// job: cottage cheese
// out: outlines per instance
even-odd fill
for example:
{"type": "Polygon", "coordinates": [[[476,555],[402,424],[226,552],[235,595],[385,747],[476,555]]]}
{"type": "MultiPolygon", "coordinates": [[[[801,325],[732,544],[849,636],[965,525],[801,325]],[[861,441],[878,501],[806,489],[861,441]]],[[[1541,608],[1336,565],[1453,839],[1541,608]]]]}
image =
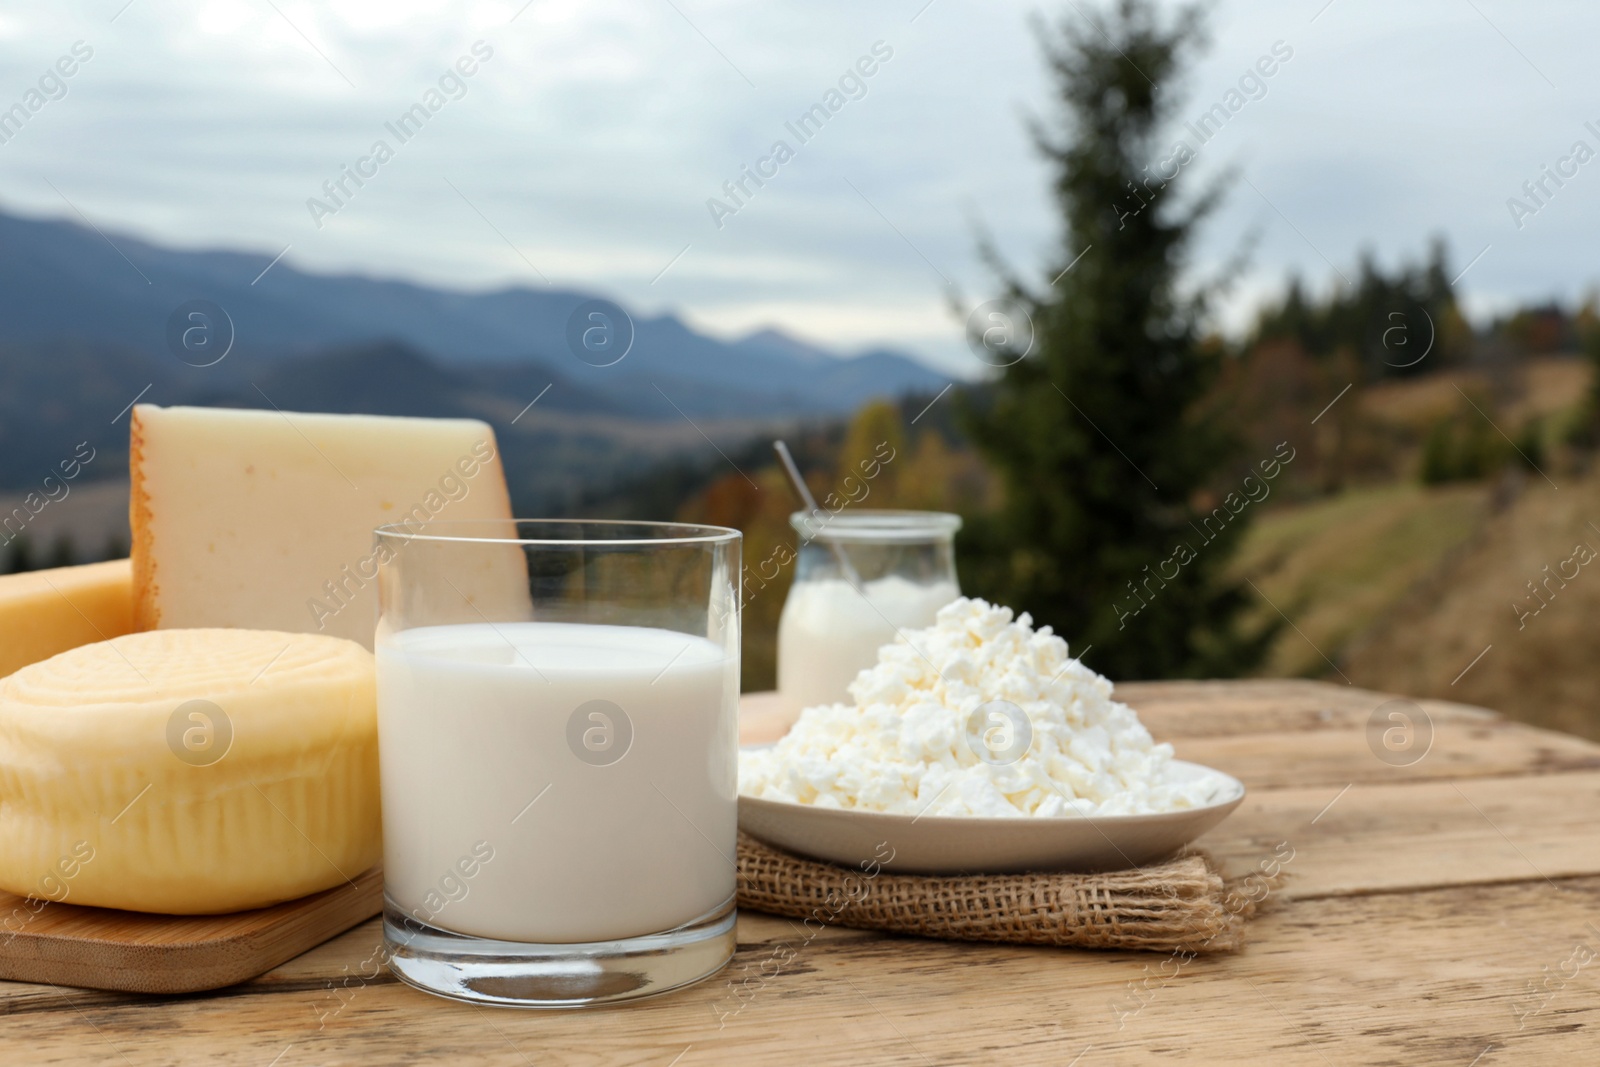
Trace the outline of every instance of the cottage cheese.
{"type": "Polygon", "coordinates": [[[789,734],[774,746],[740,753],[740,791],[748,796],[832,808],[918,815],[1006,817],[1144,814],[1199,806],[1209,801],[1216,783],[1175,781],[1171,773],[1173,749],[1154,742],[1131,708],[1111,699],[1112,683],[1069,656],[1066,642],[1044,627],[1034,631],[1029,614],[962,597],[940,610],[932,628],[905,633],[880,649],[877,665],[862,671],[848,689],[854,703],[806,707],[789,734]],[[1008,701],[1015,727],[988,714],[1008,701]]]}

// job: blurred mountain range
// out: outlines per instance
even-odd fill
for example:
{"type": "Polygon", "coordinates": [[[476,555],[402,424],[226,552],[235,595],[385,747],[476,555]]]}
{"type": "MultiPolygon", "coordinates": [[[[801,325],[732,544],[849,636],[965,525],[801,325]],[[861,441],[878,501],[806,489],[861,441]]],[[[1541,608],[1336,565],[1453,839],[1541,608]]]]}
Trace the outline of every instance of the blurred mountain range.
{"type": "Polygon", "coordinates": [[[731,342],[699,333],[673,315],[630,317],[634,340],[623,359],[607,367],[580,360],[568,342],[570,319],[597,294],[550,287],[461,292],[363,276],[309,274],[267,255],[227,251],[180,251],[86,225],[0,214],[0,492],[27,492],[82,440],[101,450],[86,476],[126,475],[126,406],[139,396],[143,402],[482,418],[494,424],[501,438],[519,506],[539,508],[668,452],[746,438],[782,422],[847,413],[873,397],[939,391],[949,380],[902,352],[880,349],[845,356],[770,329],[731,342]],[[226,357],[213,365],[169,341],[176,311],[195,300],[221,307],[211,353],[233,336],[226,357]]]}

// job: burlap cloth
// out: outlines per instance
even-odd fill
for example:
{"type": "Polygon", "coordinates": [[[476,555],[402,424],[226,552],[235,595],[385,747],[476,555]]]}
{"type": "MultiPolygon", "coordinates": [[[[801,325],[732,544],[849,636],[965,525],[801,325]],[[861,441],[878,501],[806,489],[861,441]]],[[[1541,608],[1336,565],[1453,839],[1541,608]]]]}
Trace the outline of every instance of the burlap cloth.
{"type": "Polygon", "coordinates": [[[830,865],[785,853],[741,833],[738,842],[738,907],[804,919],[808,930],[829,925],[881,930],[933,938],[1095,948],[1204,953],[1231,952],[1241,946],[1245,924],[1280,881],[1257,874],[1241,882],[1227,883],[1207,854],[1191,851],[1163,862],[1131,870],[1092,874],[1052,873],[947,877],[891,874],[886,868],[872,873],[830,865]]]}

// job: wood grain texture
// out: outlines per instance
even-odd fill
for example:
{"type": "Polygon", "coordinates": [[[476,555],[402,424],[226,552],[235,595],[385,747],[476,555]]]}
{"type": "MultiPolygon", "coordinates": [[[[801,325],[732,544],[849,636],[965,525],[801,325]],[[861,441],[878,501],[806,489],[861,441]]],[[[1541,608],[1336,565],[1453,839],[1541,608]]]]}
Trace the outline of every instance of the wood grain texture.
{"type": "Polygon", "coordinates": [[[1297,853],[1283,895],[1288,898],[1399,892],[1440,887],[1530,881],[1549,886],[1552,880],[1600,874],[1600,834],[1595,831],[1595,812],[1600,809],[1600,773],[1583,773],[1390,785],[1353,785],[1341,795],[1341,786],[1252,792],[1229,820],[1197,841],[1232,874],[1255,866],[1280,841],[1288,841],[1297,853]]]}
{"type": "Polygon", "coordinates": [[[213,989],[251,979],[379,913],[382,905],[381,869],[373,868],[349,883],[305,898],[247,912],[209,916],[167,916],[35,901],[0,892],[0,915],[10,916],[0,940],[0,979],[142,993],[186,993],[213,989]]]}
{"type": "Polygon", "coordinates": [[[1572,736],[1504,722],[1468,721],[1435,721],[1432,747],[1420,760],[1405,767],[1388,764],[1373,755],[1366,730],[1349,728],[1237,735],[1169,736],[1178,757],[1222,770],[1242,780],[1250,790],[1289,788],[1353,783],[1381,784],[1600,770],[1600,747],[1572,736]]]}
{"type": "MultiPolygon", "coordinates": [[[[1593,1063],[1600,1004],[1594,993],[1596,961],[1543,1002],[1528,999],[1528,984],[1562,968],[1579,944],[1600,950],[1600,935],[1590,925],[1600,908],[1600,879],[1569,881],[1558,894],[1529,884],[1308,901],[1286,906],[1258,920],[1251,948],[1234,957],[1197,959],[1184,965],[1124,954],[944,943],[858,934],[805,944],[784,924],[741,922],[739,954],[728,970],[697,987],[623,1007],[560,1013],[495,1011],[432,998],[387,978],[349,984],[258,982],[215,995],[158,1002],[65,1002],[0,1021],[6,1049],[28,1048],[30,1064],[126,1063],[134,1067],[178,1062],[243,1067],[353,1064],[608,1065],[759,1064],[1006,1064],[1093,1067],[1098,1064],[1453,1064],[1465,1067],[1488,1047],[1481,1064],[1593,1063]],[[763,967],[784,944],[798,953],[781,971],[763,967]]],[[[352,965],[369,954],[378,939],[375,923],[342,938],[322,963],[352,965]]]]}
{"type": "MultiPolygon", "coordinates": [[[[1285,840],[1295,849],[1286,882],[1238,955],[1184,961],[1148,955],[950,943],[831,928],[811,940],[789,920],[748,913],[739,917],[739,953],[730,968],[699,986],[624,1007],[557,1013],[494,1011],[427,997],[370,966],[382,938],[377,921],[367,922],[252,981],[199,997],[149,998],[0,982],[0,1060],[33,1064],[196,1063],[258,1067],[324,1064],[654,1065],[660,1067],[763,1063],[819,1065],[1004,1063],[1086,1067],[1143,1063],[1308,1065],[1592,1063],[1600,1046],[1600,836],[1592,827],[1600,797],[1599,746],[1498,721],[1481,709],[1421,702],[1435,725],[1434,748],[1411,768],[1385,765],[1365,744],[1365,720],[1385,696],[1314,682],[1128,685],[1124,694],[1181,752],[1244,776],[1253,790],[1240,810],[1201,842],[1235,874],[1245,873],[1285,840]]],[[[747,740],[775,727],[770,698],[748,699],[747,740]]]]}

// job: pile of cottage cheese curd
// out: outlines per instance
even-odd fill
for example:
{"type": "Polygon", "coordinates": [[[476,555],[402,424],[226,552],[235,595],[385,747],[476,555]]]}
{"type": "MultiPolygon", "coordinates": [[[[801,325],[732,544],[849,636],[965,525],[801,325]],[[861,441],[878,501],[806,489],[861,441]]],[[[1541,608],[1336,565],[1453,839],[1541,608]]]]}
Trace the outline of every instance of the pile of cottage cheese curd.
{"type": "Polygon", "coordinates": [[[1175,779],[1170,744],[1155,744],[1131,707],[1111,700],[1112,683],[1069,656],[1067,644],[1047,627],[1033,629],[1030,616],[977,599],[958,598],[940,610],[932,628],[907,632],[880,650],[877,665],[862,671],[848,689],[855,703],[806,707],[789,733],[773,746],[741,752],[739,788],[747,796],[819,807],[914,815],[973,817],[1065,817],[1161,813],[1205,805],[1216,789],[1213,781],[1175,779]]]}

